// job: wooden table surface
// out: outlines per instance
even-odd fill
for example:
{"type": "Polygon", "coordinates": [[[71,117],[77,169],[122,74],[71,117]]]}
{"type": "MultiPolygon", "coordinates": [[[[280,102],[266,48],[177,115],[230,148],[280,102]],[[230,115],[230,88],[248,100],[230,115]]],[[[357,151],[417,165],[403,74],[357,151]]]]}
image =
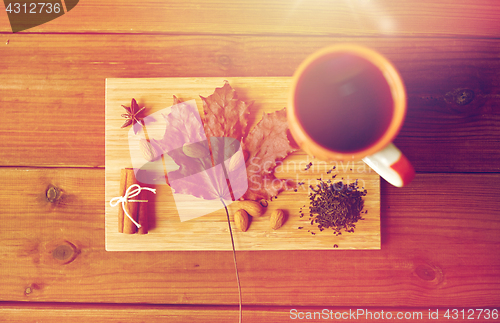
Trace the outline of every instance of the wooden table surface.
{"type": "Polygon", "coordinates": [[[86,0],[58,19],[13,35],[5,10],[0,10],[0,206],[0,321],[20,322],[237,322],[238,298],[232,252],[106,252],[104,248],[104,98],[106,78],[291,76],[300,62],[313,51],[334,43],[351,42],[372,47],[387,56],[401,72],[409,94],[407,119],[395,142],[414,164],[418,175],[406,188],[395,188],[381,181],[381,250],[281,251],[242,251],[237,253],[243,297],[243,322],[294,322],[292,313],[328,310],[339,312],[361,309],[379,313],[422,312],[424,319],[437,308],[442,321],[447,309],[464,309],[455,321],[468,317],[472,308],[477,321],[479,309],[500,307],[500,7],[496,0],[407,0],[300,1],[296,0],[231,0],[220,2],[204,0],[140,1],[86,0]],[[63,192],[50,202],[47,193],[63,192]]]}

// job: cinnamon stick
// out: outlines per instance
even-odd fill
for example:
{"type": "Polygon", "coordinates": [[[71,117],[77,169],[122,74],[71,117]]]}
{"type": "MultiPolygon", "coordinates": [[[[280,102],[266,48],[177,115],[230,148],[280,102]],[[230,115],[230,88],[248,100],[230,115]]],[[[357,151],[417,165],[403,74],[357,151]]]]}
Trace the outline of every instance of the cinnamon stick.
{"type": "MultiPolygon", "coordinates": [[[[138,203],[138,222],[141,226],[138,230],[137,234],[147,234],[148,232],[148,204],[150,203],[138,203]]],[[[148,196],[146,195],[146,191],[142,191],[139,195],[139,200],[147,200],[148,196]]]]}
{"type": "MultiPolygon", "coordinates": [[[[118,229],[119,233],[132,234],[136,233],[141,234],[147,234],[149,226],[148,219],[148,202],[125,202],[125,208],[132,218],[142,226],[138,230],[137,227],[126,215],[121,204],[118,211],[118,229]]],[[[138,182],[135,177],[134,169],[130,168],[121,169],[120,178],[120,196],[124,196],[127,190],[131,185],[138,184],[138,182]]],[[[138,200],[147,201],[148,196],[147,196],[145,191],[141,191],[139,195],[133,198],[133,200],[138,200]]]]}
{"type": "MultiPolygon", "coordinates": [[[[123,233],[127,234],[131,234],[136,233],[137,227],[125,214],[124,216],[123,229],[123,233]]],[[[129,215],[137,222],[137,213],[138,205],[143,203],[131,202],[125,202],[125,206],[129,215]]],[[[135,177],[134,168],[126,168],[126,188],[127,190],[130,186],[138,183],[135,177]]]]}
{"type": "MultiPolygon", "coordinates": [[[[126,178],[127,174],[125,169],[121,169],[120,178],[120,188],[119,192],[120,196],[124,196],[127,188],[126,185],[126,178]]],[[[122,207],[119,204],[118,213],[118,232],[123,233],[124,221],[124,217],[125,215],[122,207]]]]}

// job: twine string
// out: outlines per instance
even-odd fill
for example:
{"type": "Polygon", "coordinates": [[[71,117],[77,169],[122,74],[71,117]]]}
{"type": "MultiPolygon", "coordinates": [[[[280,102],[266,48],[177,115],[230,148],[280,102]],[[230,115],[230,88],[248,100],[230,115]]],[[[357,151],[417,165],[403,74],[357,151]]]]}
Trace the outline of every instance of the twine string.
{"type": "Polygon", "coordinates": [[[125,214],[137,227],[137,228],[141,228],[141,225],[134,220],[131,215],[127,212],[127,208],[125,207],[126,203],[131,202],[149,202],[146,200],[140,200],[128,199],[135,197],[140,194],[141,190],[148,190],[156,194],[156,189],[146,187],[142,187],[138,184],[130,185],[126,191],[124,196],[115,197],[110,200],[111,207],[115,207],[121,202],[123,210],[125,214]]]}

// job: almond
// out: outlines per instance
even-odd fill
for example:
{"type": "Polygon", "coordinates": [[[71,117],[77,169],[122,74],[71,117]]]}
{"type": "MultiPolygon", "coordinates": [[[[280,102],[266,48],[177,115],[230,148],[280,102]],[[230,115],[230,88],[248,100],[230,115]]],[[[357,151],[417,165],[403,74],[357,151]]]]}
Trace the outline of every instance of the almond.
{"type": "Polygon", "coordinates": [[[242,231],[244,232],[247,231],[249,223],[248,215],[246,211],[242,209],[239,209],[234,215],[234,222],[236,226],[237,227],[242,231]]]}
{"type": "Polygon", "coordinates": [[[270,220],[271,227],[273,230],[277,230],[278,229],[282,226],[285,221],[285,215],[283,211],[284,210],[278,209],[276,211],[275,209],[271,215],[270,220]]]}
{"type": "Polygon", "coordinates": [[[157,144],[153,142],[151,142],[145,139],[141,139],[140,144],[140,150],[142,151],[144,158],[148,161],[154,161],[160,157],[163,153],[161,147],[157,144]]]}
{"type": "Polygon", "coordinates": [[[242,201],[238,202],[238,207],[245,210],[250,216],[255,217],[259,217],[263,215],[265,211],[264,209],[259,202],[247,200],[246,201],[242,201]]]}
{"type": "Polygon", "coordinates": [[[210,150],[209,152],[207,141],[202,141],[204,142],[188,143],[184,144],[182,149],[185,155],[192,158],[204,158],[209,156],[210,154],[210,150]]]}

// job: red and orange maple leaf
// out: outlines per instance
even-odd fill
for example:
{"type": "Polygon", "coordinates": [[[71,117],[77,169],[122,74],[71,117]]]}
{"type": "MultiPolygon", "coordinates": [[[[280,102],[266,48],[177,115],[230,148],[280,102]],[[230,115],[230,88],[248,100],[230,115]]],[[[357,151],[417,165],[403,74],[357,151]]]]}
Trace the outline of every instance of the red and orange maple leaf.
{"type": "Polygon", "coordinates": [[[274,172],[278,161],[285,159],[288,155],[297,150],[290,145],[287,134],[288,128],[286,110],[283,109],[274,113],[264,114],[261,121],[257,124],[243,141],[242,148],[250,154],[247,161],[248,190],[242,198],[251,200],[266,199],[270,199],[277,196],[282,191],[295,187],[295,183],[290,181],[276,178],[274,172]]]}
{"type": "Polygon", "coordinates": [[[275,178],[274,171],[278,162],[297,150],[291,146],[287,136],[288,127],[285,109],[268,114],[264,114],[261,121],[246,136],[246,130],[248,123],[249,108],[253,102],[249,104],[239,100],[234,89],[226,82],[222,88],[217,88],[213,94],[206,98],[202,97],[205,115],[204,122],[205,131],[208,138],[212,136],[221,137],[231,137],[242,141],[242,148],[246,157],[246,163],[248,182],[248,189],[242,198],[251,200],[270,199],[277,196],[282,191],[295,186],[291,181],[275,178]]]}
{"type": "Polygon", "coordinates": [[[216,88],[213,94],[205,98],[200,96],[203,102],[204,118],[204,127],[207,138],[214,137],[231,137],[239,140],[246,135],[248,121],[248,117],[250,113],[249,109],[253,102],[247,103],[238,99],[237,92],[226,82],[222,88],[216,88]]]}

